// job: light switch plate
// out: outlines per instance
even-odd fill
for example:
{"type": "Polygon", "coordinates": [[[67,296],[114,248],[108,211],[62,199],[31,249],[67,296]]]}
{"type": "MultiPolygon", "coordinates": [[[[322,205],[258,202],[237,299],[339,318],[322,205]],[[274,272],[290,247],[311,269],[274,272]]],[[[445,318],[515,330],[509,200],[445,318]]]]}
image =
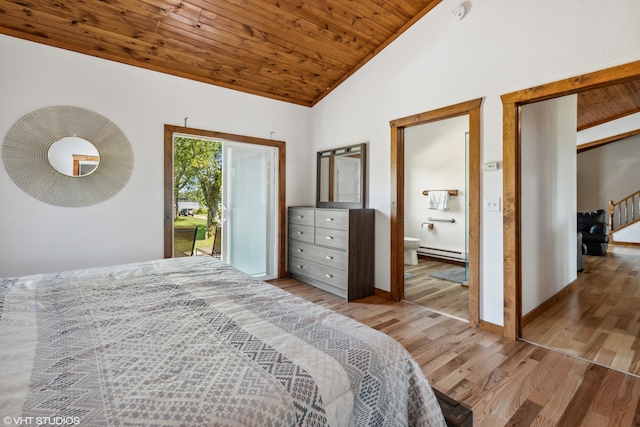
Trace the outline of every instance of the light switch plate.
{"type": "Polygon", "coordinates": [[[484,200],[484,211],[491,212],[500,212],[501,208],[501,198],[499,197],[485,197],[484,200]]]}
{"type": "Polygon", "coordinates": [[[496,161],[493,161],[489,162],[483,163],[483,170],[488,171],[496,171],[498,168],[497,162],[496,161]]]}

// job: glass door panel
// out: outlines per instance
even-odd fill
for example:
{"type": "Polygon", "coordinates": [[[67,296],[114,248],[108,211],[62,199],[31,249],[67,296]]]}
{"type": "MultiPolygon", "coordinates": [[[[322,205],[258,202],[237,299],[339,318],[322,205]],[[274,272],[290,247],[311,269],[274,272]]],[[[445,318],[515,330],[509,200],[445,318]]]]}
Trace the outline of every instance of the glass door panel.
{"type": "Polygon", "coordinates": [[[275,183],[275,158],[277,148],[224,141],[223,146],[223,182],[222,199],[223,203],[222,250],[222,259],[240,270],[257,278],[266,279],[275,278],[277,249],[275,211],[277,204],[277,191],[275,183]]]}

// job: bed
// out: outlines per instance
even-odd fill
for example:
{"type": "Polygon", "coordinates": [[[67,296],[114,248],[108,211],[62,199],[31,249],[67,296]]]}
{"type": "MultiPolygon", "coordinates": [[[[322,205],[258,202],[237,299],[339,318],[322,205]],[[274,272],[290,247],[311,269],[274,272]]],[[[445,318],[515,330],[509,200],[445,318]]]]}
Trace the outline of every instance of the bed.
{"type": "Polygon", "coordinates": [[[17,425],[31,417],[32,423],[92,426],[134,425],[139,426],[203,425],[228,426],[445,426],[444,418],[434,394],[416,362],[401,345],[387,335],[247,275],[213,257],[188,257],[48,274],[0,279],[0,414],[7,425],[17,425]]]}

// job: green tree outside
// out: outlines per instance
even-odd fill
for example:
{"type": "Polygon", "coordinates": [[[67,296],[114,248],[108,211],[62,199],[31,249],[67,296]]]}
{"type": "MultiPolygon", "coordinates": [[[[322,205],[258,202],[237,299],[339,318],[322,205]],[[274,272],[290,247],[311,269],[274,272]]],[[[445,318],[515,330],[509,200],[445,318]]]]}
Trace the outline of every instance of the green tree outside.
{"type": "Polygon", "coordinates": [[[175,137],[174,142],[174,186],[175,216],[178,217],[178,200],[196,201],[207,207],[206,234],[207,238],[211,235],[218,217],[221,200],[222,168],[222,141],[182,137],[175,137]]]}

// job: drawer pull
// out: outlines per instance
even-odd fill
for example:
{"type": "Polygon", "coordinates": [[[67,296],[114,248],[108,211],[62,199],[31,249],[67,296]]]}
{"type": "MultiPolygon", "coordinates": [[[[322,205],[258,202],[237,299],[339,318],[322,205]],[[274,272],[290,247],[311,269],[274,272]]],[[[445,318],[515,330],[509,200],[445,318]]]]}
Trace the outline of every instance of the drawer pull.
{"type": "Polygon", "coordinates": [[[304,267],[301,265],[297,265],[297,268],[301,269],[304,267]]]}
{"type": "Polygon", "coordinates": [[[333,239],[333,236],[326,236],[326,239],[331,240],[333,239]]]}
{"type": "Polygon", "coordinates": [[[303,249],[297,249],[298,252],[303,252],[303,249]]]}
{"type": "Polygon", "coordinates": [[[302,231],[298,231],[297,234],[301,235],[304,234],[302,231]]]}
{"type": "Polygon", "coordinates": [[[331,256],[326,256],[326,259],[329,260],[333,260],[333,257],[331,256]]]}
{"type": "Polygon", "coordinates": [[[326,274],[326,277],[329,278],[333,278],[333,275],[329,274],[326,274]]]}
{"type": "Polygon", "coordinates": [[[331,218],[326,218],[326,221],[332,221],[335,219],[331,218]]]}
{"type": "Polygon", "coordinates": [[[303,217],[303,215],[298,215],[297,217],[298,219],[302,219],[303,217]]]}

